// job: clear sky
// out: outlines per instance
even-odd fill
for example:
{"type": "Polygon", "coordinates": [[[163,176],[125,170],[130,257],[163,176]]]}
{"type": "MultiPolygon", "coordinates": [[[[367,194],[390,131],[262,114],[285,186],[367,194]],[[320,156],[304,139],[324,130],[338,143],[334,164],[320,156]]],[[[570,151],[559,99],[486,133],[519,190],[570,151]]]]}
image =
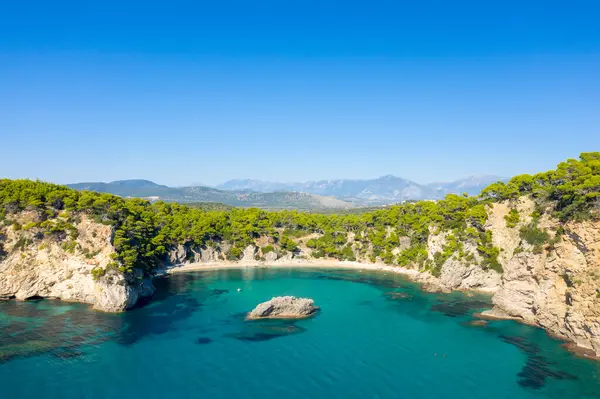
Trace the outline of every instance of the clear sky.
{"type": "Polygon", "coordinates": [[[0,15],[0,176],[37,178],[62,183],[144,178],[164,184],[217,183],[233,177],[288,181],[339,178],[368,178],[390,173],[420,182],[457,179],[472,174],[494,174],[503,176],[547,170],[563,160],[585,151],[600,151],[600,1],[376,1],[162,1],[23,1],[2,2],[0,15]]]}

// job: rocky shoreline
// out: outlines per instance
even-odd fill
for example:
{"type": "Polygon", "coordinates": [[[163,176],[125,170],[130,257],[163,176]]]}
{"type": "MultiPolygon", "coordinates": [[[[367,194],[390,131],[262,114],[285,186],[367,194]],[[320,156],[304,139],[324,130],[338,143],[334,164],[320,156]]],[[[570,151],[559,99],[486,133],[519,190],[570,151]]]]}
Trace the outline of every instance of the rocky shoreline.
{"type": "MultiPolygon", "coordinates": [[[[434,276],[433,271],[381,263],[381,258],[372,264],[358,254],[355,262],[312,258],[305,237],[297,239],[297,250],[293,253],[271,245],[270,252],[263,251],[269,242],[265,240],[247,246],[236,261],[227,261],[228,243],[222,243],[218,246],[196,247],[184,244],[171,247],[162,268],[156,271],[157,275],[182,272],[236,268],[280,267],[363,270],[401,274],[423,285],[424,290],[433,292],[478,291],[493,294],[494,309],[485,313],[482,317],[510,319],[541,327],[561,339],[574,342],[580,347],[600,353],[600,221],[590,221],[561,223],[547,215],[542,216],[537,223],[549,236],[558,238],[545,247],[536,247],[522,239],[519,231],[531,223],[536,204],[524,197],[515,203],[498,203],[489,208],[485,230],[493,233],[491,239],[499,251],[498,259],[503,273],[482,266],[476,250],[470,242],[464,242],[463,253],[471,256],[471,260],[452,256],[444,259],[434,276]],[[515,226],[508,226],[505,218],[514,208],[523,216],[515,226]]],[[[45,240],[15,250],[30,233],[3,228],[4,248],[8,254],[0,263],[0,298],[26,299],[44,297],[89,303],[99,310],[118,313],[134,306],[140,298],[152,295],[154,290],[150,277],[137,270],[125,276],[110,267],[115,251],[112,245],[112,229],[83,216],[77,228],[76,252],[55,241],[45,240]],[[97,269],[104,272],[100,275],[96,274],[97,269]]],[[[430,262],[447,247],[448,235],[442,231],[430,231],[426,246],[430,262]]],[[[25,212],[12,218],[23,225],[33,217],[25,212]]],[[[405,244],[400,239],[398,252],[405,244]]],[[[348,241],[355,239],[349,232],[348,241]]]]}

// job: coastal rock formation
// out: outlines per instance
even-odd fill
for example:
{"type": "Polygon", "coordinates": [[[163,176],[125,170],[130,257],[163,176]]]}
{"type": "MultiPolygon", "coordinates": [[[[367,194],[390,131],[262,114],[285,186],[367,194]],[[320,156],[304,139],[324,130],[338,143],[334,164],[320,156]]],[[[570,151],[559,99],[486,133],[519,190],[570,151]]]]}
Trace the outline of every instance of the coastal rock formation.
{"type": "Polygon", "coordinates": [[[278,258],[278,256],[276,252],[275,251],[271,251],[264,255],[265,262],[273,262],[277,260],[278,258]]]}
{"type": "Polygon", "coordinates": [[[600,222],[571,222],[562,226],[552,219],[546,219],[539,222],[542,227],[555,232],[561,227],[565,231],[553,248],[545,249],[540,253],[535,253],[534,248],[525,242],[521,243],[523,251],[513,256],[503,264],[504,272],[502,278],[502,283],[493,298],[496,312],[503,312],[508,316],[517,318],[527,323],[538,325],[558,336],[575,342],[585,348],[593,349],[596,353],[600,353],[600,222]]]}
{"type": "MultiPolygon", "coordinates": [[[[465,242],[463,249],[465,256],[470,256],[470,261],[463,259],[459,259],[454,256],[449,257],[442,265],[440,269],[440,274],[436,277],[429,273],[424,273],[418,276],[416,280],[424,283],[427,291],[432,291],[447,292],[451,290],[478,290],[492,293],[497,290],[501,282],[501,274],[491,269],[485,269],[480,266],[481,258],[475,245],[470,242],[465,242]]],[[[432,232],[428,238],[427,247],[428,257],[431,262],[434,262],[435,254],[443,251],[448,239],[448,233],[444,232],[440,232],[436,234],[432,232]]]]}
{"type": "Polygon", "coordinates": [[[320,309],[314,305],[314,301],[312,299],[304,298],[299,298],[292,296],[283,296],[281,297],[275,297],[270,300],[260,304],[248,314],[247,319],[278,318],[304,318],[312,315],[320,309]]]}
{"type": "MultiPolygon", "coordinates": [[[[485,226],[478,226],[475,234],[491,233],[489,239],[497,251],[497,272],[484,263],[480,247],[465,234],[460,235],[432,226],[422,248],[427,252],[426,261],[419,264],[405,264],[414,279],[423,283],[426,290],[440,292],[475,289],[493,293],[494,309],[482,315],[491,318],[511,318],[542,327],[557,336],[600,354],[600,221],[571,221],[562,223],[543,210],[538,209],[532,200],[524,197],[508,202],[485,204],[486,219],[485,226]],[[533,223],[549,237],[541,244],[534,245],[524,239],[522,231],[533,223]],[[509,225],[507,219],[515,209],[519,215],[518,221],[509,225]],[[448,251],[449,244],[460,238],[460,250],[448,251]]],[[[141,297],[152,295],[154,290],[150,279],[140,271],[124,274],[112,267],[115,250],[112,244],[113,227],[95,221],[84,213],[68,216],[76,230],[58,235],[38,227],[44,220],[40,211],[24,211],[10,213],[10,223],[0,224],[0,298],[15,298],[21,300],[39,297],[47,297],[93,304],[96,309],[113,312],[123,311],[134,306],[141,297]]],[[[318,249],[308,241],[320,238],[322,233],[313,232],[295,240],[296,248],[289,250],[272,237],[262,236],[243,248],[239,256],[229,258],[227,262],[239,261],[244,266],[294,263],[317,258],[318,249]]],[[[160,260],[165,268],[197,262],[204,263],[225,262],[234,246],[228,241],[212,241],[201,245],[188,242],[167,247],[166,256],[160,260]]],[[[260,305],[248,317],[304,317],[315,312],[313,301],[284,296],[260,305]]],[[[368,235],[350,232],[342,241],[346,251],[359,262],[383,262],[382,257],[376,257],[368,235]]],[[[395,267],[403,251],[410,248],[410,238],[401,235],[396,240],[386,267],[395,267]]],[[[56,221],[66,218],[57,213],[56,221]]],[[[396,233],[388,228],[388,237],[396,233]]]]}
{"type": "Polygon", "coordinates": [[[250,263],[256,261],[257,247],[253,245],[248,245],[244,250],[242,254],[242,258],[239,260],[243,263],[250,263]]]}
{"type": "MultiPolygon", "coordinates": [[[[545,214],[538,221],[538,227],[554,239],[552,244],[536,247],[522,238],[520,230],[531,223],[536,204],[529,198],[524,197],[510,203],[496,203],[489,207],[486,229],[492,232],[492,242],[500,251],[498,258],[503,270],[502,274],[479,266],[480,259],[476,249],[465,243],[464,252],[473,254],[473,263],[451,257],[442,264],[439,275],[435,276],[428,272],[418,274],[415,279],[423,283],[425,291],[444,292],[456,289],[463,290],[476,289],[493,293],[494,309],[483,313],[481,317],[489,319],[512,319],[539,326],[556,336],[575,343],[581,348],[593,350],[596,354],[600,354],[600,221],[569,222],[564,224],[545,214]],[[519,222],[513,227],[507,226],[506,218],[512,208],[521,214],[519,222]]],[[[448,234],[441,232],[429,236],[427,248],[430,258],[438,251],[442,251],[448,234]]]]}
{"type": "MultiPolygon", "coordinates": [[[[106,270],[106,266],[111,262],[111,254],[115,251],[110,243],[111,235],[111,227],[93,222],[84,215],[77,227],[77,240],[68,245],[53,239],[39,237],[34,229],[26,231],[9,228],[3,230],[3,246],[7,255],[0,263],[0,298],[12,298],[23,300],[39,297],[58,298],[64,300],[93,304],[95,309],[110,312],[118,312],[133,307],[140,297],[153,295],[154,288],[150,280],[142,278],[142,274],[137,272],[127,278],[123,274],[109,269],[102,277],[94,278],[92,271],[96,269],[106,270]]],[[[23,213],[17,220],[24,224],[37,216],[33,213],[23,213]]]]}

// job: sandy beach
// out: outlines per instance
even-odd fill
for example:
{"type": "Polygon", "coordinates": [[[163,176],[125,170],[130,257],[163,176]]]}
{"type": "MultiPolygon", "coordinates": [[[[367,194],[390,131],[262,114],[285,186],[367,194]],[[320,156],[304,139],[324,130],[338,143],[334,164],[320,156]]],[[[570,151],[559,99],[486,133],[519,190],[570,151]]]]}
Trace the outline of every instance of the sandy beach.
{"type": "Polygon", "coordinates": [[[401,274],[406,275],[412,278],[422,275],[419,271],[396,266],[392,266],[376,263],[366,263],[331,260],[316,260],[296,259],[270,263],[258,262],[229,262],[225,261],[205,263],[201,262],[175,266],[169,268],[165,270],[166,274],[196,271],[205,271],[225,269],[269,268],[310,268],[333,269],[347,269],[386,272],[401,274]]]}

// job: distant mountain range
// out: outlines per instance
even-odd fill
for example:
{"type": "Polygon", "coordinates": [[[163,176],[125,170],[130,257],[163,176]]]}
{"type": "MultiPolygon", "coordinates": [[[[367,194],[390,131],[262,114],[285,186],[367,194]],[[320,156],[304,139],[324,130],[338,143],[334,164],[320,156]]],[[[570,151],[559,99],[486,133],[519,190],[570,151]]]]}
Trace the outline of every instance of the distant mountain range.
{"type": "Polygon", "coordinates": [[[215,188],[199,186],[178,188],[165,186],[146,180],[122,180],[108,183],[98,182],[86,182],[67,185],[78,190],[85,190],[115,194],[124,197],[137,197],[152,200],[159,200],[186,203],[218,203],[238,207],[256,207],[266,209],[331,210],[336,209],[350,209],[357,205],[334,198],[298,192],[283,192],[263,193],[246,190],[220,190],[215,188]]]}
{"type": "Polygon", "coordinates": [[[313,210],[348,209],[360,206],[375,206],[396,203],[409,200],[440,199],[450,193],[475,195],[492,182],[506,179],[496,176],[474,176],[451,182],[432,183],[423,185],[395,176],[388,175],[373,179],[358,180],[346,179],[312,181],[301,183],[285,183],[246,179],[228,181],[214,188],[205,186],[171,187],[157,184],[147,180],[123,180],[107,183],[93,182],[70,184],[70,188],[110,193],[125,197],[139,197],[147,199],[189,203],[196,202],[220,203],[238,207],[256,207],[268,209],[290,209],[313,210]]]}
{"type": "Polygon", "coordinates": [[[489,175],[473,176],[455,181],[434,183],[423,185],[403,178],[387,175],[374,179],[357,180],[351,179],[344,179],[313,181],[301,183],[284,183],[247,179],[230,180],[216,187],[222,190],[250,190],[258,192],[288,191],[301,192],[333,197],[350,202],[363,205],[373,205],[394,203],[409,200],[440,199],[450,193],[460,194],[465,192],[471,195],[476,195],[488,185],[499,180],[507,180],[501,177],[489,175]]]}

